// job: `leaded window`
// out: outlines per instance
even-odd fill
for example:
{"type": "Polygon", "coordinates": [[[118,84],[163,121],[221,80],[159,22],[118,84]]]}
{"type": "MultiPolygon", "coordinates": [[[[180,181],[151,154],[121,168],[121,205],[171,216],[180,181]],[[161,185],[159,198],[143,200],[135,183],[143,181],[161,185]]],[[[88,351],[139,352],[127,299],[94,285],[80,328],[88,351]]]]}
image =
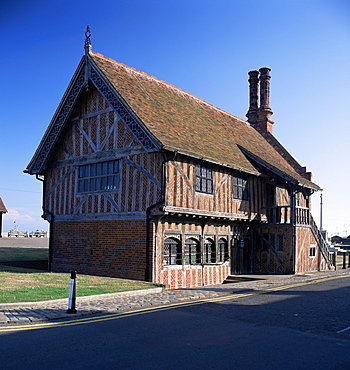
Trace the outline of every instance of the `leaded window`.
{"type": "Polygon", "coordinates": [[[188,264],[197,264],[201,263],[201,254],[199,241],[193,238],[187,238],[185,242],[185,263],[188,264]]]}
{"type": "Polygon", "coordinates": [[[164,240],[163,255],[163,264],[166,265],[171,265],[182,264],[182,258],[181,245],[180,241],[174,238],[168,238],[164,240]]]}
{"type": "Polygon", "coordinates": [[[216,261],[216,251],[215,244],[214,240],[210,239],[206,239],[204,245],[204,263],[215,263],[216,261]]]}
{"type": "Polygon", "coordinates": [[[218,241],[218,250],[217,261],[220,262],[224,262],[228,257],[228,245],[227,241],[223,238],[220,238],[218,241]]]}
{"type": "Polygon", "coordinates": [[[249,197],[248,180],[244,177],[239,175],[235,175],[232,179],[233,187],[232,192],[233,190],[233,198],[235,199],[244,200],[248,201],[249,197]]]}
{"type": "Polygon", "coordinates": [[[213,178],[212,169],[201,164],[197,164],[196,167],[196,191],[205,193],[210,194],[214,193],[213,192],[213,178]]]}
{"type": "Polygon", "coordinates": [[[104,162],[85,165],[79,167],[78,172],[78,193],[85,193],[107,191],[117,191],[119,187],[119,160],[104,162]]]}

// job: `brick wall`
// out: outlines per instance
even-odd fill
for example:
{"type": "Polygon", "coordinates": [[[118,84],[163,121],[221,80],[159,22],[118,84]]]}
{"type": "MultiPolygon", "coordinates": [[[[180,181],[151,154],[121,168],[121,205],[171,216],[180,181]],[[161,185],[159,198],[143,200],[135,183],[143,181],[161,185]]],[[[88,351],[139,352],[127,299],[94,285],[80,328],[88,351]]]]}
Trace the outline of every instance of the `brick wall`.
{"type": "Polygon", "coordinates": [[[73,269],[82,274],[89,274],[122,278],[141,280],[145,280],[146,252],[146,220],[104,220],[102,221],[94,220],[92,221],[73,221],[55,222],[52,231],[52,270],[58,272],[67,272],[73,269]]]}

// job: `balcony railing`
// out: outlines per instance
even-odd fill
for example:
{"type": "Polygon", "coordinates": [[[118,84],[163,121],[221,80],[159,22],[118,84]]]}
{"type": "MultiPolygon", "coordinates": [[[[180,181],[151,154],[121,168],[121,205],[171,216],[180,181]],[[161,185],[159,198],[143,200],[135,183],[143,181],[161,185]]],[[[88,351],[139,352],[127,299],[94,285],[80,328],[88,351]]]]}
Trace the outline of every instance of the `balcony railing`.
{"type": "MultiPolygon", "coordinates": [[[[292,224],[291,206],[275,206],[267,209],[267,215],[269,223],[278,224],[292,224]]],[[[310,209],[303,207],[296,207],[295,216],[295,224],[300,225],[310,225],[310,209]]]]}

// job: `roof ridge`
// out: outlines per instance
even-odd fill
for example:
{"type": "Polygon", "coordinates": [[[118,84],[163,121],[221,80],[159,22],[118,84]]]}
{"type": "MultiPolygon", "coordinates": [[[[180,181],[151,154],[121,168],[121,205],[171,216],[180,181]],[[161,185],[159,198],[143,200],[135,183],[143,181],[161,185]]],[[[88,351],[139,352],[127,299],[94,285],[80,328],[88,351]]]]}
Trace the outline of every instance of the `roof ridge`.
{"type": "Polygon", "coordinates": [[[176,91],[176,92],[186,96],[217,111],[234,118],[250,126],[247,121],[211,104],[200,98],[190,93],[160,79],[154,76],[147,74],[146,72],[140,71],[123,63],[115,61],[114,59],[107,57],[100,53],[93,51],[91,51],[88,53],[96,55],[96,56],[107,60],[114,64],[116,64],[124,68],[129,72],[136,73],[146,78],[158,83],[165,85],[166,87],[176,91]]]}

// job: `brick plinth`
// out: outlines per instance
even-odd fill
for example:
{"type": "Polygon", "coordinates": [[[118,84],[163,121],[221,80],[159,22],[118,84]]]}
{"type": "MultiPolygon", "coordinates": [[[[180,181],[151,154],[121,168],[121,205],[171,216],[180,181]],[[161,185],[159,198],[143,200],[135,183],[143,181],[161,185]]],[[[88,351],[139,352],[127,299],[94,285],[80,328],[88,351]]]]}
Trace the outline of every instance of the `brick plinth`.
{"type": "Polygon", "coordinates": [[[130,279],[145,280],[146,252],[146,220],[130,220],[88,221],[73,221],[55,222],[52,229],[52,262],[51,267],[52,271],[61,272],[67,272],[73,269],[79,273],[130,279]]]}

